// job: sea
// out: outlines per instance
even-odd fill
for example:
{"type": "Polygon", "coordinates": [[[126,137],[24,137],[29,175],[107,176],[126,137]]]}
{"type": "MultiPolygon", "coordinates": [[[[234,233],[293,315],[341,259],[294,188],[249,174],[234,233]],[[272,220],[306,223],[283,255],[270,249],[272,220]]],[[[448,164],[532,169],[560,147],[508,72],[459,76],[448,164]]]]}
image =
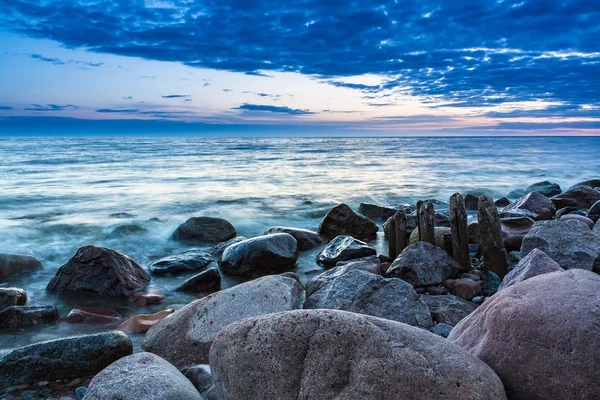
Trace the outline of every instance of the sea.
{"type": "MultiPolygon", "coordinates": [[[[232,138],[180,137],[82,137],[0,137],[0,252],[34,255],[43,263],[45,269],[12,277],[0,282],[0,286],[19,287],[27,291],[30,305],[56,305],[63,318],[73,308],[84,306],[101,306],[113,308],[125,318],[132,315],[180,307],[194,300],[196,296],[174,292],[174,288],[190,275],[152,278],[149,290],[167,296],[163,304],[137,310],[127,302],[64,296],[46,292],[45,287],[59,267],[70,259],[79,247],[91,244],[113,248],[128,254],[146,269],[156,259],[190,249],[169,239],[176,227],[192,216],[224,217],[234,225],[239,235],[250,237],[261,235],[271,226],[289,226],[316,230],[322,218],[333,205],[343,202],[357,210],[361,202],[391,205],[432,198],[445,201],[455,192],[501,197],[516,189],[524,189],[532,183],[549,180],[560,184],[563,190],[580,181],[600,177],[600,138],[586,137],[338,138],[232,138]],[[136,223],[146,229],[148,233],[114,238],[110,234],[117,226],[136,223]]],[[[0,331],[0,353],[19,346],[67,335],[106,329],[82,324],[57,323],[18,331],[0,331]]],[[[320,248],[301,253],[296,271],[303,281],[324,270],[314,260],[320,248]]],[[[381,233],[369,242],[383,254],[387,254],[385,237],[381,233]]],[[[224,276],[223,289],[244,281],[224,276]]],[[[132,335],[138,349],[143,335],[132,335]]]]}

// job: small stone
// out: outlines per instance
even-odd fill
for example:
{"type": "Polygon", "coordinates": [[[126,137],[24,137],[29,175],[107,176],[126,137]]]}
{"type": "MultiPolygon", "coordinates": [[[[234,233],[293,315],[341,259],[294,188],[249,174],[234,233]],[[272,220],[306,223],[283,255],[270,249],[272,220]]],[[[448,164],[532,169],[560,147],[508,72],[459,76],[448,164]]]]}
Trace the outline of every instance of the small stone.
{"type": "Polygon", "coordinates": [[[172,309],[168,309],[152,314],[142,314],[134,316],[130,318],[116,328],[126,332],[143,333],[147,332],[153,326],[175,311],[172,309]]]}
{"type": "Polygon", "coordinates": [[[120,315],[114,310],[102,307],[85,307],[87,308],[74,309],[69,313],[65,319],[65,322],[70,323],[84,323],[94,325],[117,325],[120,321],[120,315]]]}
{"type": "Polygon", "coordinates": [[[445,338],[447,338],[450,334],[453,328],[454,327],[441,323],[439,323],[431,329],[432,333],[434,333],[445,338]]]}
{"type": "Polygon", "coordinates": [[[483,281],[475,281],[468,279],[462,279],[456,282],[454,289],[454,294],[457,296],[466,300],[470,300],[477,296],[482,295],[482,289],[483,281]]]}
{"type": "Polygon", "coordinates": [[[481,296],[476,296],[471,299],[472,302],[476,304],[481,304],[483,301],[483,297],[481,296]]]}
{"type": "Polygon", "coordinates": [[[497,274],[491,271],[486,271],[484,277],[482,286],[482,290],[483,294],[487,296],[491,296],[498,291],[502,281],[497,274]]]}
{"type": "Polygon", "coordinates": [[[75,392],[78,400],[83,400],[84,397],[87,392],[87,388],[85,387],[78,387],[75,392]]]}
{"type": "Polygon", "coordinates": [[[176,274],[194,272],[200,272],[214,261],[210,253],[193,250],[182,253],[173,255],[159,259],[150,265],[149,269],[151,273],[157,275],[176,274]]]}

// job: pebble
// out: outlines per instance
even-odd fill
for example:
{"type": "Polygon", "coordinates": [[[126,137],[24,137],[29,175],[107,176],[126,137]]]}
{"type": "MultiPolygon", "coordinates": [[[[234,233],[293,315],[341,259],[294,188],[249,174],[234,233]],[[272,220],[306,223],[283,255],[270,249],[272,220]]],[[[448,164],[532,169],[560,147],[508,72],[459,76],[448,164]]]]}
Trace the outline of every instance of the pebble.
{"type": "Polygon", "coordinates": [[[479,304],[483,303],[484,298],[481,296],[477,296],[470,300],[474,303],[479,304]]]}
{"type": "Polygon", "coordinates": [[[77,399],[82,400],[85,395],[87,391],[87,388],[85,387],[79,387],[76,389],[76,393],[77,399]]]}

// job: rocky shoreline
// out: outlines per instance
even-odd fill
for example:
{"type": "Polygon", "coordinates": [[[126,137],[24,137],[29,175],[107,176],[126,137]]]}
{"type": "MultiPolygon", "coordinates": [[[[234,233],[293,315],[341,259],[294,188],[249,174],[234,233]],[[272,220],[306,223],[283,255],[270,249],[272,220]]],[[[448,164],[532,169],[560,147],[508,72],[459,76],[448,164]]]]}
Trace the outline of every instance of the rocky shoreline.
{"type": "MultiPolygon", "coordinates": [[[[600,179],[593,179],[564,190],[548,180],[498,199],[455,194],[448,201],[424,200],[412,205],[361,204],[357,212],[344,203],[333,207],[324,217],[317,231],[288,227],[270,227],[261,237],[239,237],[232,222],[208,216],[194,217],[180,225],[169,239],[192,247],[213,245],[205,251],[192,249],[157,260],[145,268],[121,251],[90,245],[82,247],[56,273],[45,289],[61,296],[94,296],[143,308],[163,303],[165,296],[147,290],[148,284],[165,276],[182,276],[176,291],[194,294],[199,298],[181,308],[135,315],[124,321],[116,311],[101,307],[78,307],[61,316],[54,304],[30,304],[26,291],[17,287],[0,287],[0,332],[55,324],[84,324],[97,327],[98,333],[70,336],[17,348],[0,357],[0,399],[188,399],[301,398],[528,399],[600,399],[600,374],[598,370],[600,331],[600,179]],[[300,253],[317,249],[315,265],[321,273],[304,282],[293,272],[300,253]],[[381,255],[365,241],[384,229],[389,251],[381,255]],[[243,277],[249,281],[221,291],[223,276],[243,277]],[[145,334],[141,352],[136,352],[128,334],[145,334]]],[[[0,278],[24,279],[44,265],[31,256],[0,253],[0,278]]],[[[126,237],[140,231],[133,226],[114,233],[126,237]]]]}

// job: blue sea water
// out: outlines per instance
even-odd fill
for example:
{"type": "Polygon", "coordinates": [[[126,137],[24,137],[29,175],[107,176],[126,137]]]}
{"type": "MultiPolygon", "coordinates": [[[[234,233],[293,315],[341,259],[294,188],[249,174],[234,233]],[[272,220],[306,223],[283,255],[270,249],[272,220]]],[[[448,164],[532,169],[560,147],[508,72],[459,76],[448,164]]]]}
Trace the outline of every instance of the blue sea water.
{"type": "MultiPolygon", "coordinates": [[[[63,316],[83,301],[47,294],[44,288],[59,266],[68,260],[80,246],[91,244],[101,245],[124,251],[146,268],[154,259],[189,249],[168,240],[174,229],[189,217],[199,215],[222,217],[233,223],[240,235],[255,236],[276,225],[316,229],[323,215],[336,203],[345,202],[356,209],[361,202],[388,204],[413,203],[422,198],[446,199],[455,192],[492,195],[494,199],[542,180],[555,181],[565,188],[579,181],[600,176],[600,138],[561,137],[492,138],[238,138],[163,137],[0,137],[0,252],[32,254],[42,261],[45,270],[10,278],[0,285],[22,287],[28,291],[30,305],[56,304],[63,316]],[[116,239],[107,236],[115,227],[129,223],[139,224],[148,230],[148,234],[116,239]]],[[[50,327],[0,334],[0,350],[94,328],[78,325],[58,324],[50,327]]],[[[187,276],[152,279],[151,290],[168,295],[165,303],[142,311],[153,312],[168,307],[179,307],[195,298],[171,291],[187,276]]],[[[302,254],[297,271],[303,280],[322,270],[314,261],[317,249],[302,254]]],[[[128,304],[100,304],[91,299],[88,305],[109,305],[125,316],[141,312],[130,308],[128,304]]],[[[386,245],[382,233],[370,243],[384,253],[386,245]]],[[[225,278],[224,286],[235,285],[239,280],[225,278]]]]}

